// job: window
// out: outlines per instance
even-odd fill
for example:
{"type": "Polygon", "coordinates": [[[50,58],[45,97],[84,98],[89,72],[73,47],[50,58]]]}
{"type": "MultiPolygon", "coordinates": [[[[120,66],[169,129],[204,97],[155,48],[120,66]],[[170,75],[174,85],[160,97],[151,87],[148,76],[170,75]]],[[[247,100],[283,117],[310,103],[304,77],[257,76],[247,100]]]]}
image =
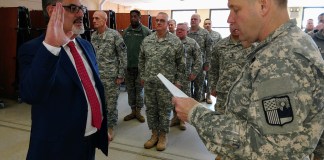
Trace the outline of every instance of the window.
{"type": "Polygon", "coordinates": [[[178,23],[182,23],[187,22],[190,28],[190,24],[191,16],[196,13],[196,10],[171,10],[171,18],[173,19],[178,23]]]}
{"type": "Polygon", "coordinates": [[[309,19],[313,19],[314,25],[314,27],[316,27],[318,23],[318,15],[321,15],[319,14],[324,13],[324,7],[305,7],[303,8],[303,12],[302,27],[300,28],[304,29],[306,26],[308,18],[309,19]]]}
{"type": "Polygon", "coordinates": [[[229,23],[228,25],[227,21],[230,11],[229,9],[211,9],[210,12],[210,18],[212,22],[212,29],[215,31],[219,32],[222,36],[222,38],[228,37],[230,34],[229,27],[229,23]]]}

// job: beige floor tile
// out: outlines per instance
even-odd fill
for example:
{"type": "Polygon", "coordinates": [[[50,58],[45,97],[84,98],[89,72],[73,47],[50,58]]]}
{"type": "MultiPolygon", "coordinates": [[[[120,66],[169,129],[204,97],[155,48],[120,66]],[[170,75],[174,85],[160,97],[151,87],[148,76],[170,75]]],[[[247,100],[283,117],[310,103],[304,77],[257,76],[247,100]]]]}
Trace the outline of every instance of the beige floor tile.
{"type": "MultiPolygon", "coordinates": [[[[118,102],[119,117],[118,124],[116,128],[116,135],[114,141],[110,144],[108,160],[208,160],[214,159],[215,155],[208,152],[198,135],[193,127],[187,124],[187,131],[182,131],[175,127],[171,127],[169,135],[168,133],[169,142],[165,151],[159,152],[155,148],[149,149],[144,149],[143,145],[150,137],[150,132],[146,123],[140,123],[136,120],[132,120],[127,122],[123,121],[123,117],[130,113],[130,108],[128,105],[126,92],[121,92],[118,102]]],[[[20,104],[13,100],[4,99],[6,107],[0,110],[0,151],[1,159],[10,160],[16,160],[25,159],[27,153],[29,141],[31,119],[30,116],[31,106],[24,103],[20,104]]],[[[96,160],[107,160],[107,158],[98,150],[96,153],[96,160]]],[[[213,104],[205,106],[213,110],[213,104]]],[[[145,108],[141,111],[145,116],[145,108]]],[[[213,102],[215,103],[215,98],[213,98],[213,102]]]]}

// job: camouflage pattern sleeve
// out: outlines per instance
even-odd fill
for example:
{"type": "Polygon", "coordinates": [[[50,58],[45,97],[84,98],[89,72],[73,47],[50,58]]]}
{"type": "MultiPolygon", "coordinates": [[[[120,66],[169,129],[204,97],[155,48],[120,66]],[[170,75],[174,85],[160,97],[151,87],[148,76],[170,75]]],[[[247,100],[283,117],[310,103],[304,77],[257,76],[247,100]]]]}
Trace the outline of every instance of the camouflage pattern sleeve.
{"type": "Polygon", "coordinates": [[[179,44],[177,49],[176,52],[176,56],[175,63],[177,66],[176,74],[175,75],[175,79],[174,83],[181,84],[183,84],[180,82],[185,82],[186,75],[185,74],[186,61],[186,57],[183,56],[184,51],[184,47],[180,40],[179,39],[179,44]]]}
{"type": "Polygon", "coordinates": [[[209,74],[210,78],[209,78],[211,85],[212,89],[216,89],[217,83],[219,79],[220,62],[220,56],[218,50],[219,49],[215,43],[214,43],[212,51],[211,64],[210,71],[209,69],[209,74]]]}
{"type": "Polygon", "coordinates": [[[314,151],[314,158],[318,158],[314,160],[320,159],[318,160],[323,160],[324,158],[324,132],[323,132],[321,137],[319,141],[315,150],[314,151]]]}
{"type": "Polygon", "coordinates": [[[193,74],[197,76],[201,71],[202,66],[203,64],[202,53],[198,43],[195,41],[194,41],[195,43],[193,49],[192,55],[193,59],[193,66],[191,72],[193,74]]]}
{"type": "MultiPolygon", "coordinates": [[[[323,130],[324,122],[323,118],[324,114],[323,108],[318,107],[319,100],[323,99],[323,94],[320,88],[314,85],[320,82],[312,75],[316,69],[308,66],[308,61],[299,59],[294,62],[287,59],[278,62],[278,57],[272,57],[277,61],[275,67],[270,64],[260,67],[263,69],[258,71],[260,63],[256,62],[254,66],[246,66],[255,70],[258,74],[250,73],[242,74],[242,80],[238,81],[232,89],[229,98],[226,103],[227,109],[225,116],[221,115],[217,115],[203,106],[197,107],[192,113],[190,122],[197,130],[201,139],[209,150],[221,155],[235,159],[247,159],[252,156],[252,159],[301,159],[309,155],[316,146],[317,143],[310,144],[307,142],[316,142],[320,136],[323,130]],[[275,111],[280,113],[276,119],[273,115],[275,111]],[[252,75],[251,79],[244,78],[249,75],[252,75]],[[284,77],[277,77],[278,73],[284,77]],[[290,64],[290,66],[286,66],[282,64],[290,64]],[[308,143],[301,143],[301,140],[308,143]]],[[[272,60],[268,59],[268,62],[272,60]]]]}
{"type": "Polygon", "coordinates": [[[200,137],[210,151],[232,159],[285,159],[294,160],[307,159],[309,155],[313,152],[321,136],[324,126],[324,108],[323,104],[324,100],[324,62],[314,42],[296,26],[296,20],[291,20],[280,27],[256,47],[248,57],[248,61],[232,86],[229,91],[226,103],[226,111],[224,115],[219,115],[201,105],[195,108],[191,113],[189,121],[196,129],[200,137]]]}
{"type": "MultiPolygon", "coordinates": [[[[230,113],[225,115],[220,115],[216,112],[213,111],[200,104],[192,112],[190,118],[189,123],[195,127],[201,139],[209,151],[223,156],[223,158],[228,157],[226,154],[230,154],[234,151],[240,147],[241,137],[246,131],[246,122],[236,118],[233,114],[230,113]]],[[[230,156],[229,156],[231,158],[235,158],[230,156]]]]}
{"type": "Polygon", "coordinates": [[[117,54],[116,56],[119,63],[118,70],[118,76],[119,78],[123,78],[125,77],[125,73],[127,62],[127,49],[126,44],[125,44],[123,39],[120,34],[116,31],[115,40],[115,44],[117,52],[115,53],[117,54]]]}
{"type": "Polygon", "coordinates": [[[208,31],[207,30],[208,34],[206,34],[205,42],[206,50],[205,49],[206,54],[205,61],[203,65],[204,67],[206,66],[210,66],[210,62],[211,58],[212,55],[211,55],[213,43],[213,41],[208,31]]]}
{"type": "Polygon", "coordinates": [[[141,80],[145,80],[146,79],[145,74],[145,63],[146,59],[145,54],[144,45],[146,45],[146,41],[145,40],[150,36],[148,36],[145,38],[144,39],[141,45],[140,46],[139,58],[138,67],[139,75],[141,80]]]}
{"type": "Polygon", "coordinates": [[[212,39],[214,44],[215,44],[222,39],[222,38],[221,34],[217,32],[212,30],[210,33],[212,39]]]}

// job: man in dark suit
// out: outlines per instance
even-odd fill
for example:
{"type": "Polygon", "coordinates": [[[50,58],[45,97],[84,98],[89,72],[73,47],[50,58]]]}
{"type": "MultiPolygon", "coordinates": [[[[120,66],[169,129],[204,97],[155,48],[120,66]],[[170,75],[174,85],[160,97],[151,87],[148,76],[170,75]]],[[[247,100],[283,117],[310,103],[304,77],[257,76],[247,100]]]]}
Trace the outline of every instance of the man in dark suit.
{"type": "Polygon", "coordinates": [[[39,37],[24,44],[19,51],[20,77],[21,77],[20,88],[21,96],[24,101],[32,105],[32,124],[29,148],[27,158],[33,160],[94,160],[95,156],[95,148],[101,149],[104,154],[108,155],[108,143],[107,120],[103,87],[98,75],[98,68],[93,47],[89,42],[77,37],[80,34],[84,32],[83,21],[83,15],[86,9],[85,7],[81,5],[80,0],[42,0],[44,13],[50,17],[47,28],[46,35],[39,37]]]}

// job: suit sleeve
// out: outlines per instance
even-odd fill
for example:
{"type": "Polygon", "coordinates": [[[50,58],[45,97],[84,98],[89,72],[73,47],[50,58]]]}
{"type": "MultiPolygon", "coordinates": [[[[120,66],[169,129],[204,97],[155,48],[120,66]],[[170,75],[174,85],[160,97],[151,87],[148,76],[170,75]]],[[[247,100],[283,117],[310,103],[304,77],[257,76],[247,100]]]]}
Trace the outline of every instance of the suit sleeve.
{"type": "Polygon", "coordinates": [[[20,77],[20,94],[23,100],[28,103],[36,103],[41,101],[48,96],[49,90],[53,87],[52,84],[54,81],[55,69],[58,62],[59,57],[54,55],[49,51],[46,48],[42,43],[30,45],[25,44],[19,49],[18,54],[19,63],[20,77]]]}

